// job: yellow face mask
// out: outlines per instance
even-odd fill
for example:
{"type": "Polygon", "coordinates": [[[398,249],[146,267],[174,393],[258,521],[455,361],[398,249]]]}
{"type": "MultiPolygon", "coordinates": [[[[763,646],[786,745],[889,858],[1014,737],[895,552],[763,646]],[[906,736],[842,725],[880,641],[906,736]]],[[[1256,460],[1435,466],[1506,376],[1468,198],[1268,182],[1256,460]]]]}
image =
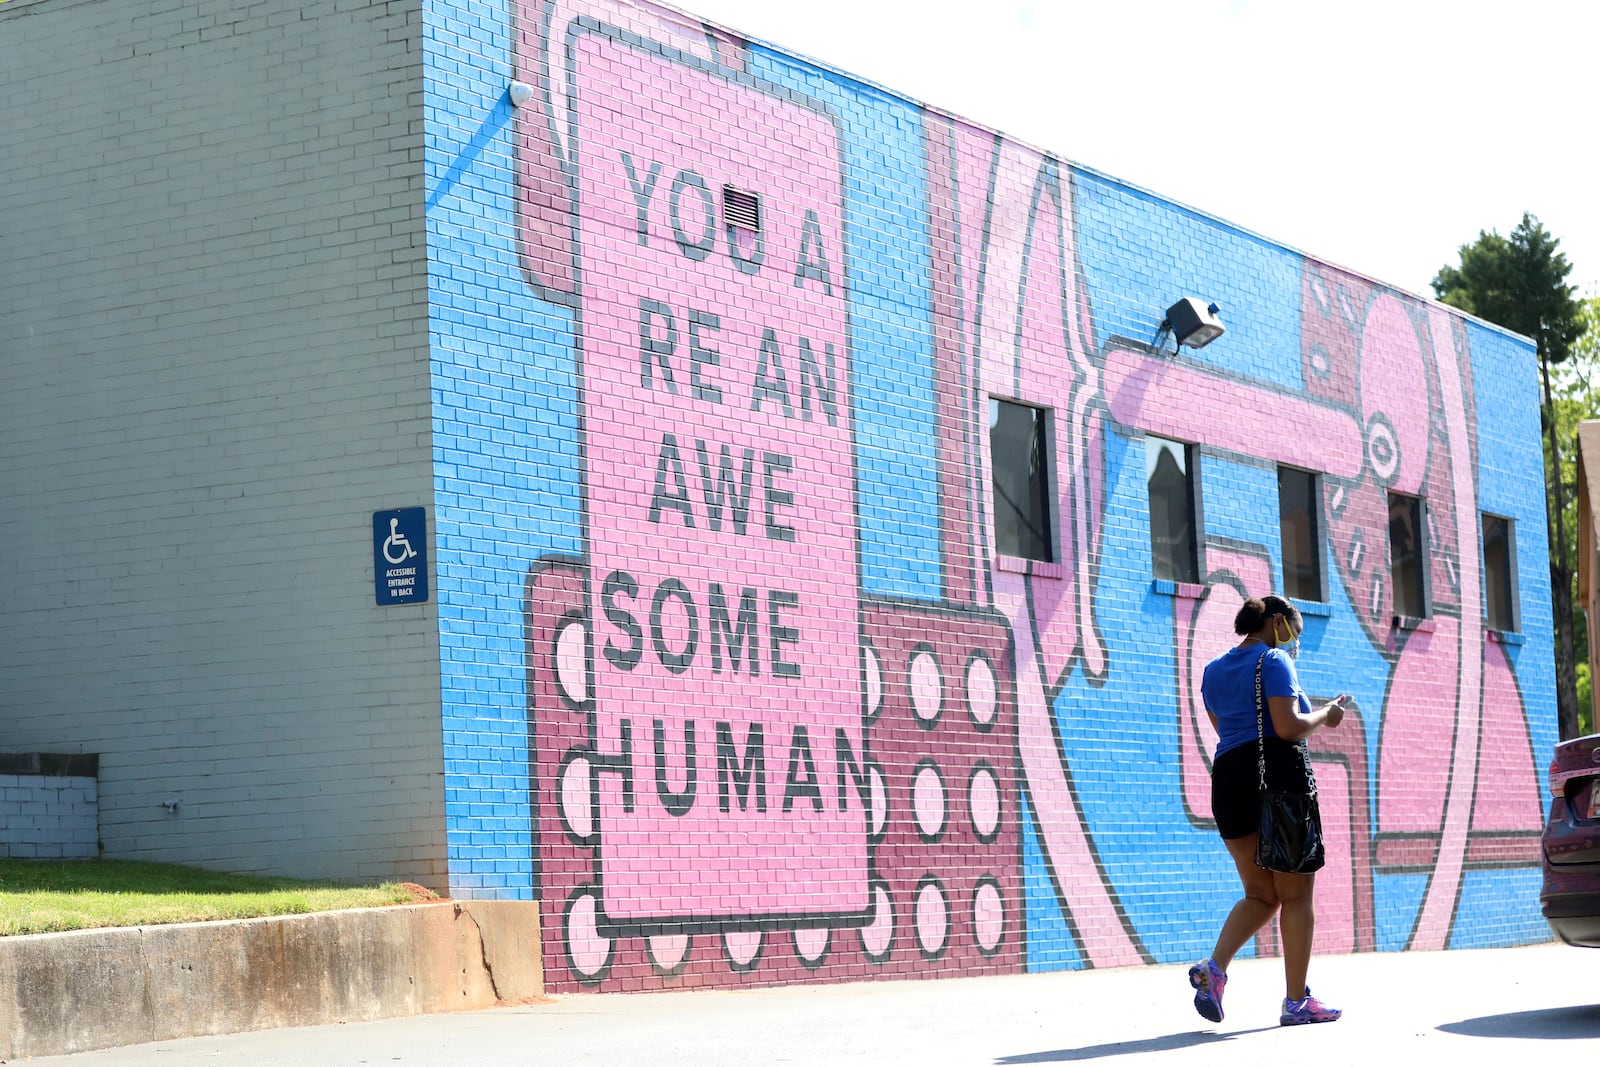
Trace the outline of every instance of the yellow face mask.
{"type": "Polygon", "coordinates": [[[1289,646],[1287,650],[1291,659],[1297,659],[1299,648],[1299,638],[1293,631],[1292,627],[1287,624],[1283,617],[1279,616],[1276,621],[1275,634],[1280,646],[1285,645],[1289,646]],[[1283,634],[1286,629],[1288,631],[1287,635],[1283,634]]]}

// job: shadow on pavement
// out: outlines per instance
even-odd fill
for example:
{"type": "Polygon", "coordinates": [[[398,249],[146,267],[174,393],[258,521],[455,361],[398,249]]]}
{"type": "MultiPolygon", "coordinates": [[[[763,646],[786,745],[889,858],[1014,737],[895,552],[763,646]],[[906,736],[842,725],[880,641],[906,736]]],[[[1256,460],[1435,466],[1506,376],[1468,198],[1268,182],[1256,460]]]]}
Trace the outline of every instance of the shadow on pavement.
{"type": "Polygon", "coordinates": [[[1600,1005],[1553,1008],[1481,1017],[1439,1026],[1438,1030],[1454,1034],[1477,1037],[1559,1040],[1600,1037],[1600,1005]]]}
{"type": "Polygon", "coordinates": [[[1000,1057],[995,1060],[995,1064],[1008,1065],[1042,1064],[1096,1059],[1106,1057],[1183,1049],[1227,1041],[1246,1034],[1279,1029],[1275,1026],[1227,1033],[1195,1031],[1125,1042],[1114,1042],[1074,1049],[1064,1049],[1000,1057]]]}

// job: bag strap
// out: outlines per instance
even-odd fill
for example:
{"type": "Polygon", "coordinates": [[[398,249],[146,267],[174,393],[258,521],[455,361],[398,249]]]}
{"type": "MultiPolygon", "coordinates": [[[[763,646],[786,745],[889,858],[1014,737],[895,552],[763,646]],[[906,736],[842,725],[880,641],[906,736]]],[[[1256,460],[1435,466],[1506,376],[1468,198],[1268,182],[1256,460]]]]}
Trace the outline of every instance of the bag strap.
{"type": "Polygon", "coordinates": [[[1264,704],[1262,678],[1263,664],[1267,650],[1264,649],[1255,666],[1255,697],[1258,732],[1258,790],[1262,792],[1266,791],[1265,772],[1264,735],[1264,704]]]}

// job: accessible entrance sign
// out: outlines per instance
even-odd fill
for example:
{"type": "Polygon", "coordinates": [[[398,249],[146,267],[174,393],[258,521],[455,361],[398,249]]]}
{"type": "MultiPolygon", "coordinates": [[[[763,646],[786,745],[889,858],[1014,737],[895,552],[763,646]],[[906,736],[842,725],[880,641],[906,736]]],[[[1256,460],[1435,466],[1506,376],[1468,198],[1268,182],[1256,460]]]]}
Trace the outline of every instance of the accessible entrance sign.
{"type": "Polygon", "coordinates": [[[374,573],[376,602],[380,606],[427,602],[429,593],[426,548],[426,519],[424,507],[414,507],[375,512],[373,518],[374,573]]]}

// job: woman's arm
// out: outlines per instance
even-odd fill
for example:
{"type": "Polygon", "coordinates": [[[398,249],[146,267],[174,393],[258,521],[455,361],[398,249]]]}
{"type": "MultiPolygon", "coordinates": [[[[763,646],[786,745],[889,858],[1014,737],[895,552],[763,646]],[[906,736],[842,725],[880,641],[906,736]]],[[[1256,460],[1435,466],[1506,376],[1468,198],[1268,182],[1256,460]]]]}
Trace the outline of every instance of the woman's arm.
{"type": "Polygon", "coordinates": [[[1275,734],[1282,740],[1293,741],[1303,738],[1322,727],[1337,727],[1342,720],[1347,697],[1342,694],[1333,700],[1307,713],[1300,713],[1297,698],[1293,696],[1274,696],[1266,698],[1275,734]]]}

